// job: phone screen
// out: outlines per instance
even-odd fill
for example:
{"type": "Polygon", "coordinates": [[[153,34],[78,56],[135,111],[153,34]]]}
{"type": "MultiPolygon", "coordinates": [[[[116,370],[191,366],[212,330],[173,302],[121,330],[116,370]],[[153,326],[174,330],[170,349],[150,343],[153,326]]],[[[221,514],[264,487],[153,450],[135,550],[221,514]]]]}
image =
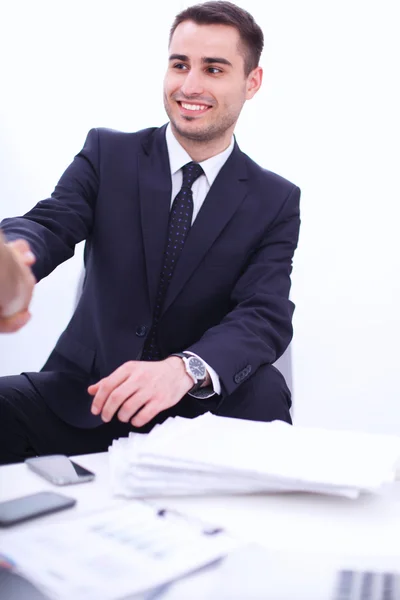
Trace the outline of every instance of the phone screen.
{"type": "Polygon", "coordinates": [[[53,483],[59,485],[64,485],[93,480],[95,474],[76,463],[72,461],[67,457],[62,455],[52,455],[50,456],[39,457],[28,459],[25,461],[31,469],[40,475],[49,480],[53,483]]]}
{"type": "Polygon", "coordinates": [[[0,526],[8,526],[36,517],[54,512],[74,506],[77,503],[75,499],[51,492],[46,491],[18,498],[0,503],[0,526]]]}

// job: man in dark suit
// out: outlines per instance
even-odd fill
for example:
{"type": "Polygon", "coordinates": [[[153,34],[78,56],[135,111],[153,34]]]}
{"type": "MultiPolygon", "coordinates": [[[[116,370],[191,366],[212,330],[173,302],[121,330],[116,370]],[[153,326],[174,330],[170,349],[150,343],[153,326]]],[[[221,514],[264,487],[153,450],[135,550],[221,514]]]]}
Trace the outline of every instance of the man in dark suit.
{"type": "Polygon", "coordinates": [[[41,372],[0,379],[0,461],[9,463],[37,454],[59,453],[74,454],[106,450],[112,440],[136,428],[144,432],[173,414],[192,418],[208,410],[220,415],[259,420],[281,419],[290,422],[290,394],[282,376],[272,365],[291,341],[293,304],[289,301],[291,263],[299,232],[299,189],[288,181],[258,166],[240,150],[232,135],[243,104],[254,96],[262,83],[262,69],[258,66],[264,35],[249,13],[228,2],[210,2],[187,9],[177,16],[171,31],[168,66],[164,84],[164,101],[170,124],[129,134],[103,129],[90,131],[83,148],[61,178],[51,198],[41,202],[23,217],[5,220],[1,226],[8,239],[26,238],[35,256],[34,275],[39,281],[74,253],[75,244],[86,239],[85,256],[86,275],[81,298],[73,316],[41,372]]]}

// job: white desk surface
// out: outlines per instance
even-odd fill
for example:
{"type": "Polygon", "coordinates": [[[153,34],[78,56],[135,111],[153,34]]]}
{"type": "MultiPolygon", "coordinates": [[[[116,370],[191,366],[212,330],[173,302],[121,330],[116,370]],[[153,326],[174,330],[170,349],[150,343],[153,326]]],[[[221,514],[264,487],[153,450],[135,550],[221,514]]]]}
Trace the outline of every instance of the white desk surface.
{"type": "MultiPolygon", "coordinates": [[[[380,570],[391,570],[400,571],[400,484],[395,484],[380,496],[365,495],[357,500],[305,494],[289,494],[213,497],[155,498],[150,500],[161,507],[171,508],[224,527],[242,540],[255,542],[263,546],[271,556],[298,557],[312,556],[334,562],[337,566],[380,570]]],[[[96,473],[96,479],[92,482],[62,487],[53,486],[31,471],[23,464],[0,467],[0,501],[40,491],[51,489],[76,498],[78,502],[75,508],[41,518],[42,523],[61,522],[92,511],[124,504],[130,500],[113,497],[109,485],[108,462],[106,453],[75,457],[76,461],[96,473]]],[[[7,536],[18,530],[36,525],[40,520],[35,520],[0,532],[0,536],[7,536]]]]}

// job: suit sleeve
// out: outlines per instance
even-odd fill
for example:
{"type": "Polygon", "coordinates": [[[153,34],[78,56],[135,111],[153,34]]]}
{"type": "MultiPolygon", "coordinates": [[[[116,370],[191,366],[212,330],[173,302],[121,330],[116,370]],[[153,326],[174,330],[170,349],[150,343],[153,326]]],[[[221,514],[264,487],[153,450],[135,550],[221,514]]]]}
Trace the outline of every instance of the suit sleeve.
{"type": "Polygon", "coordinates": [[[50,198],[39,202],[35,207],[23,216],[4,220],[1,224],[1,228],[8,241],[20,238],[27,239],[36,258],[36,262],[32,269],[35,276],[38,281],[49,274],[60,264],[74,255],[75,245],[88,237],[92,229],[94,206],[98,191],[99,153],[98,132],[94,129],[89,132],[83,148],[63,174],[50,198]]]}
{"type": "Polygon", "coordinates": [[[254,251],[231,293],[231,310],[219,324],[206,331],[199,341],[187,349],[203,358],[219,375],[222,386],[222,395],[230,395],[262,365],[275,362],[284,352],[292,339],[292,317],[295,306],[289,299],[292,258],[297,245],[300,225],[299,210],[300,189],[293,185],[279,213],[264,235],[262,241],[254,251]]]}

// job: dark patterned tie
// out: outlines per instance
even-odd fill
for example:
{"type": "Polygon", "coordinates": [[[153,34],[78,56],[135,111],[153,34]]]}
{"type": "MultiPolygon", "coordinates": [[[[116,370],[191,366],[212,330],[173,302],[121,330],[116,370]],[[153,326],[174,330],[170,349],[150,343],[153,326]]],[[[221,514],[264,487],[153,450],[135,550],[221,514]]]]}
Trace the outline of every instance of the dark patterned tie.
{"type": "Polygon", "coordinates": [[[181,189],[175,198],[170,212],[167,241],[157,294],[152,327],[145,343],[142,355],[142,360],[160,360],[161,354],[157,342],[157,328],[165,296],[175,267],[180,255],[191,225],[193,210],[193,204],[192,185],[203,172],[202,168],[198,163],[190,162],[182,168],[183,176],[183,180],[181,189]]]}

